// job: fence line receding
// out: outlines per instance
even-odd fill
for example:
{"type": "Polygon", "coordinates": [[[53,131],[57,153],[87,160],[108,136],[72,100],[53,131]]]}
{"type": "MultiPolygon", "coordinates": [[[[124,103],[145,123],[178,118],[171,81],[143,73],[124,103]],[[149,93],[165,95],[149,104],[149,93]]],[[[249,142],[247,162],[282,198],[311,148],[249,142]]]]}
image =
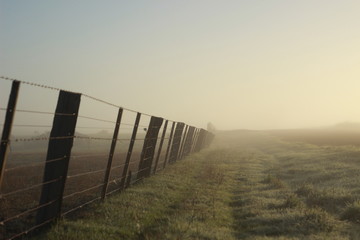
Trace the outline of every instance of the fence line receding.
{"type": "Polygon", "coordinates": [[[62,217],[98,200],[103,200],[113,193],[120,192],[126,188],[162,170],[169,164],[177,161],[208,146],[214,138],[214,134],[202,129],[182,123],[125,108],[88,95],[0,76],[0,80],[8,81],[11,85],[7,102],[0,102],[0,124],[2,131],[0,150],[0,239],[17,239],[34,232],[62,217]],[[22,85],[31,87],[30,96],[37,96],[32,92],[41,89],[58,93],[55,109],[40,109],[37,103],[32,104],[32,99],[22,100],[22,85]],[[113,115],[113,120],[103,117],[113,115]],[[19,135],[26,128],[27,134],[19,135]],[[23,118],[16,118],[20,113],[23,118]]]}

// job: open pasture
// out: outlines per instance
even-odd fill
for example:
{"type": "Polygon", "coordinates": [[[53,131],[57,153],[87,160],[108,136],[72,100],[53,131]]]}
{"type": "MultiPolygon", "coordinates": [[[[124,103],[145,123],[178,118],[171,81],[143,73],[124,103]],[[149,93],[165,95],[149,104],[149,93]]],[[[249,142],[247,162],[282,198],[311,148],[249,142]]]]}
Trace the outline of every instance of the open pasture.
{"type": "Polygon", "coordinates": [[[218,132],[212,147],[173,165],[158,175],[152,176],[149,181],[139,184],[119,195],[115,195],[104,204],[94,205],[82,212],[77,220],[65,219],[43,235],[41,239],[123,239],[212,239],[285,240],[305,239],[316,240],[356,240],[360,238],[360,148],[355,146],[321,146],[305,143],[284,141],[266,132],[241,130],[218,132]]]}
{"type": "Polygon", "coordinates": [[[303,142],[323,146],[327,145],[332,146],[343,146],[345,145],[360,146],[360,130],[345,129],[327,128],[322,129],[297,129],[281,130],[277,130],[265,131],[285,141],[298,142],[303,142]]]}

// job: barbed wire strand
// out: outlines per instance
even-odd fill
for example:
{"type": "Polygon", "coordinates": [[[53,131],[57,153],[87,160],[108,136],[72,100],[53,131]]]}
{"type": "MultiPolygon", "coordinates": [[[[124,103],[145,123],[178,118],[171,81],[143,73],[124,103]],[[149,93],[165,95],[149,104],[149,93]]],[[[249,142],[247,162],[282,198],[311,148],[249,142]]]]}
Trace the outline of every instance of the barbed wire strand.
{"type": "MultiPolygon", "coordinates": [[[[75,136],[73,137],[77,139],[94,140],[105,140],[110,141],[115,139],[112,138],[98,137],[82,136],[75,136]]],[[[114,140],[121,141],[129,141],[132,139],[130,138],[118,138],[114,140]]],[[[147,140],[146,138],[137,138],[134,140],[142,141],[147,140]]],[[[161,139],[161,137],[156,137],[154,138],[148,138],[148,140],[161,139]]],[[[167,139],[166,137],[165,139],[167,139]]]]}
{"type": "Polygon", "coordinates": [[[100,127],[86,126],[78,126],[75,128],[80,129],[115,129],[112,127],[100,127]]]}
{"type": "Polygon", "coordinates": [[[88,188],[87,189],[72,193],[67,195],[62,198],[65,199],[66,199],[74,196],[80,194],[93,190],[97,188],[99,188],[105,185],[104,183],[100,184],[99,184],[95,186],[88,188]]]}
{"type": "MultiPolygon", "coordinates": [[[[118,178],[113,180],[109,182],[109,184],[113,184],[113,183],[117,184],[118,181],[121,181],[125,178],[127,177],[120,177],[118,178]]],[[[106,196],[110,195],[118,191],[119,191],[123,190],[120,188],[118,188],[116,189],[106,193],[106,196]]]]}
{"type": "Polygon", "coordinates": [[[1,198],[3,198],[16,194],[30,190],[35,188],[49,184],[55,182],[56,182],[63,178],[62,177],[58,177],[60,178],[55,179],[45,182],[39,183],[41,184],[36,184],[26,188],[21,189],[6,193],[0,195],[1,198]]]}
{"type": "Polygon", "coordinates": [[[101,197],[98,197],[85,203],[77,207],[70,210],[69,210],[61,215],[62,216],[64,217],[65,216],[72,212],[77,210],[96,201],[101,199],[101,197]]]}
{"type": "Polygon", "coordinates": [[[79,93],[72,91],[65,90],[60,88],[52,87],[45,85],[34,83],[17,79],[4,76],[0,76],[0,80],[1,79],[9,81],[15,81],[32,86],[37,87],[53,90],[58,91],[65,91],[73,93],[80,94],[85,97],[93,100],[99,102],[118,108],[121,108],[130,112],[136,113],[140,113],[143,115],[147,116],[152,117],[153,115],[142,112],[136,111],[129,108],[126,108],[109,102],[83,93],[79,93]]]}
{"type": "MultiPolygon", "coordinates": [[[[53,126],[49,125],[38,125],[22,124],[13,124],[12,127],[27,127],[31,128],[29,127],[34,128],[50,128],[53,126]]],[[[4,126],[4,124],[0,124],[0,126],[4,126]]]]}
{"type": "Polygon", "coordinates": [[[132,185],[144,179],[144,177],[140,178],[139,178],[133,181],[131,184],[132,185]]]}
{"type": "Polygon", "coordinates": [[[18,218],[35,211],[39,209],[49,205],[59,200],[60,199],[55,199],[46,203],[29,209],[23,212],[6,219],[2,221],[0,221],[0,225],[4,225],[5,223],[18,218]]]}
{"type": "Polygon", "coordinates": [[[77,159],[82,158],[93,157],[108,156],[108,153],[105,153],[101,154],[96,154],[80,155],[75,155],[71,156],[71,160],[72,158],[77,159]]]}
{"type": "Polygon", "coordinates": [[[6,240],[13,240],[18,238],[24,235],[26,235],[31,232],[51,222],[55,220],[52,218],[48,220],[47,220],[40,224],[38,224],[22,232],[12,236],[13,237],[11,237],[6,240]]]}
{"type": "MultiPolygon", "coordinates": [[[[122,164],[111,167],[111,170],[117,169],[122,167],[126,165],[126,163],[122,164]]],[[[130,162],[129,165],[131,164],[130,162]]]]}
{"type": "Polygon", "coordinates": [[[67,179],[71,179],[72,178],[84,176],[92,174],[96,174],[99,173],[104,172],[107,170],[105,169],[101,169],[103,170],[98,170],[82,173],[76,174],[68,176],[67,175],[67,179]]]}
{"type": "MultiPolygon", "coordinates": [[[[42,111],[34,110],[29,110],[19,109],[14,110],[17,112],[28,113],[42,114],[51,115],[68,116],[74,116],[77,114],[73,113],[58,113],[42,111]]],[[[0,108],[0,110],[6,111],[9,109],[5,108],[0,108]]]]}
{"type": "MultiPolygon", "coordinates": [[[[75,136],[76,139],[91,140],[102,140],[111,141],[114,139],[112,138],[99,137],[95,137],[79,136],[75,136]]],[[[120,140],[122,139],[118,139],[116,140],[120,140]]]]}
{"type": "MultiPolygon", "coordinates": [[[[111,168],[111,170],[115,169],[120,168],[126,165],[126,163],[120,165],[118,165],[111,168]]],[[[130,165],[128,166],[133,165],[140,162],[141,161],[132,161],[134,162],[130,162],[129,164],[130,165]]]]}
{"type": "Polygon", "coordinates": [[[135,172],[132,172],[133,175],[137,174],[146,170],[147,170],[153,166],[149,166],[149,167],[144,168],[135,172]]]}
{"type": "Polygon", "coordinates": [[[132,123],[120,123],[120,127],[121,125],[130,126],[134,126],[134,124],[132,123]]]}
{"type": "Polygon", "coordinates": [[[115,124],[117,123],[114,121],[103,119],[92,117],[80,115],[77,116],[80,118],[92,120],[104,122],[115,124]]]}
{"type": "Polygon", "coordinates": [[[5,169],[5,172],[11,171],[23,168],[34,167],[41,165],[45,165],[46,163],[57,162],[55,161],[60,161],[66,158],[66,156],[63,157],[49,160],[47,160],[31,164],[28,164],[15,167],[5,169]]]}
{"type": "MultiPolygon", "coordinates": [[[[61,140],[74,138],[77,136],[62,136],[58,137],[41,137],[25,138],[16,138],[9,141],[11,142],[21,142],[38,141],[55,140],[61,140]]],[[[9,142],[7,141],[1,141],[4,142],[9,142]]]]}

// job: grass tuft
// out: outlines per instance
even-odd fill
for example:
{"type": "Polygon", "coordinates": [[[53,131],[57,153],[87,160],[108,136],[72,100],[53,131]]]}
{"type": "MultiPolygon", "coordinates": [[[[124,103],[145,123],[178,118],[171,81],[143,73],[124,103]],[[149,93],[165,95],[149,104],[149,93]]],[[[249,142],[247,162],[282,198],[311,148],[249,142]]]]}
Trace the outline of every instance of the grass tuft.
{"type": "Polygon", "coordinates": [[[304,184],[295,191],[296,194],[303,197],[308,197],[314,194],[315,190],[312,184],[304,184]]]}
{"type": "Polygon", "coordinates": [[[342,211],[344,207],[346,207],[349,202],[353,202],[353,196],[344,191],[340,189],[325,189],[320,191],[316,189],[310,184],[306,184],[298,188],[295,193],[299,196],[304,197],[306,205],[310,207],[318,207],[323,209],[329,212],[338,214],[342,211]]]}
{"type": "Polygon", "coordinates": [[[311,208],[305,210],[303,222],[304,226],[308,231],[309,232],[317,232],[321,231],[325,232],[329,232],[333,231],[336,227],[337,223],[331,216],[325,210],[318,208],[311,208]]]}
{"type": "Polygon", "coordinates": [[[358,200],[352,203],[353,204],[348,204],[346,208],[342,214],[341,217],[342,220],[346,220],[357,223],[360,223],[360,200],[358,200]]]}
{"type": "Polygon", "coordinates": [[[264,180],[263,182],[271,185],[272,187],[277,188],[285,188],[285,184],[284,183],[279,177],[271,175],[270,173],[264,180]]]}
{"type": "Polygon", "coordinates": [[[282,208],[294,208],[302,206],[303,203],[302,202],[297,196],[296,194],[289,194],[286,198],[284,204],[283,202],[282,208]]]}

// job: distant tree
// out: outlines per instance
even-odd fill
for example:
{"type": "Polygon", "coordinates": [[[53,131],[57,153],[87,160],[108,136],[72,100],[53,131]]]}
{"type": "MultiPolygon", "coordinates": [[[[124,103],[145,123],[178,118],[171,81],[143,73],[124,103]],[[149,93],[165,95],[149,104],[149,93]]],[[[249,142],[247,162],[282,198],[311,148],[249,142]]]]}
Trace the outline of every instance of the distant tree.
{"type": "Polygon", "coordinates": [[[208,122],[207,126],[207,130],[210,132],[215,132],[216,131],[216,127],[210,122],[208,122]]]}

